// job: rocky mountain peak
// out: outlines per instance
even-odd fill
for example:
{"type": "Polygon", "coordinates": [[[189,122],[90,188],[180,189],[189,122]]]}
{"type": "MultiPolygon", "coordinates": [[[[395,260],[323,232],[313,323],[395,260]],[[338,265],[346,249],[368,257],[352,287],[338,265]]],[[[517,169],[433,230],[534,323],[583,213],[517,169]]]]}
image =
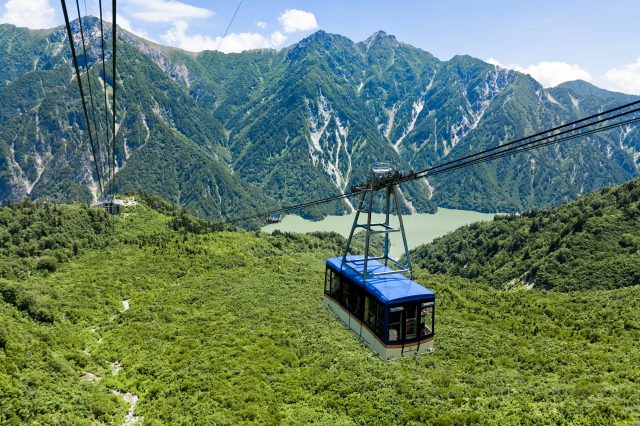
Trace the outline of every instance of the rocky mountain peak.
{"type": "Polygon", "coordinates": [[[364,41],[364,45],[366,46],[367,50],[375,46],[383,45],[387,44],[394,48],[398,46],[399,43],[394,35],[388,35],[384,30],[379,30],[373,34],[364,41]]]}

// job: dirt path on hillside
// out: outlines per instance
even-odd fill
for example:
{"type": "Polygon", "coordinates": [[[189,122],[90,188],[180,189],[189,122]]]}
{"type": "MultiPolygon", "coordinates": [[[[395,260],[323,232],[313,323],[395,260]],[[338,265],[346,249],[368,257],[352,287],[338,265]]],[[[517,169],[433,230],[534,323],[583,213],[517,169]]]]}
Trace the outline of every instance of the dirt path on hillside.
{"type": "MultiPolygon", "coordinates": [[[[135,416],[135,408],[139,399],[138,395],[133,394],[129,392],[124,392],[114,389],[107,388],[112,394],[120,396],[129,405],[129,409],[126,415],[122,426],[128,426],[141,425],[143,422],[144,416],[135,416]]],[[[80,378],[83,381],[99,382],[102,378],[91,373],[87,373],[80,378]]],[[[119,360],[111,362],[112,375],[115,376],[122,370],[122,366],[119,360]]],[[[129,298],[121,301],[123,309],[121,313],[128,311],[130,308],[129,298]]],[[[92,327],[91,331],[98,336],[98,344],[102,343],[103,339],[96,329],[92,327]]],[[[90,350],[86,347],[83,351],[87,356],[91,356],[90,350]]],[[[117,315],[111,318],[112,322],[117,316],[117,315]]]]}

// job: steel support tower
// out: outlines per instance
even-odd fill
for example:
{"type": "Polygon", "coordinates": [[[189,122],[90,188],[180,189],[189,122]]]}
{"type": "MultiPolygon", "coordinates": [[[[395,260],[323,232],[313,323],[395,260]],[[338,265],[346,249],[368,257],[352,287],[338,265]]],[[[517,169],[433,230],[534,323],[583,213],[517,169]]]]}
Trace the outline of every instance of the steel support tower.
{"type": "Polygon", "coordinates": [[[411,173],[400,173],[387,164],[377,163],[371,166],[369,179],[365,184],[354,187],[352,191],[362,191],[357,203],[356,214],[342,257],[341,269],[348,268],[360,276],[365,283],[368,277],[398,273],[406,274],[413,280],[413,274],[408,246],[400,206],[398,188],[399,181],[411,173]],[[365,230],[365,240],[364,255],[362,259],[348,261],[347,257],[354,234],[359,227],[365,230]],[[390,240],[390,234],[397,232],[401,234],[404,248],[406,263],[402,263],[399,259],[394,259],[389,256],[390,240]],[[384,190],[385,194],[384,203],[384,209],[385,221],[378,223],[372,223],[372,212],[374,200],[374,195],[380,190],[384,190]],[[371,236],[377,234],[384,234],[384,251],[382,256],[372,257],[369,253],[371,236]],[[370,260],[378,260],[386,266],[392,268],[399,268],[392,271],[375,272],[369,271],[368,266],[370,260]],[[391,201],[392,197],[398,221],[398,227],[392,227],[390,223],[391,209],[391,201]],[[359,222],[361,212],[366,214],[366,223],[359,222]],[[357,263],[364,263],[362,270],[353,266],[357,263]]]}

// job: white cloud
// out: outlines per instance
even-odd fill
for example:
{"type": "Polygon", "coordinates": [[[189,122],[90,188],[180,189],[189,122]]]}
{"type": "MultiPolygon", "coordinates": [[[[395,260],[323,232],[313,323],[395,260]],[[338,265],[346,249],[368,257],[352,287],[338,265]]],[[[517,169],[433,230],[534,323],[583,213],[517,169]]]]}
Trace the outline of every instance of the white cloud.
{"type": "Polygon", "coordinates": [[[284,43],[286,40],[288,38],[279,31],[276,31],[270,35],[270,40],[273,47],[278,47],[284,43]]]}
{"type": "Polygon", "coordinates": [[[502,63],[495,59],[495,58],[492,57],[486,60],[485,61],[485,62],[495,66],[500,66],[498,67],[506,68],[502,63]]]}
{"type": "Polygon", "coordinates": [[[246,50],[264,48],[277,48],[286,40],[286,36],[277,31],[268,36],[256,33],[232,33],[227,35],[221,43],[221,37],[212,37],[200,34],[188,34],[189,24],[184,21],[177,21],[172,28],[165,33],[162,37],[163,40],[173,46],[186,50],[196,52],[206,50],[216,50],[220,45],[220,50],[226,53],[237,52],[241,52],[246,50]]]}
{"type": "Polygon", "coordinates": [[[309,31],[318,28],[318,24],[315,16],[313,13],[301,10],[293,9],[286,10],[279,16],[278,20],[285,32],[289,33],[301,31],[309,31]]]}
{"type": "Polygon", "coordinates": [[[148,22],[174,22],[178,20],[202,19],[212,17],[215,13],[209,9],[192,6],[186,3],[174,0],[124,0],[123,5],[126,12],[135,19],[148,22]]]}
{"type": "Polygon", "coordinates": [[[266,29],[267,27],[267,23],[263,21],[256,21],[255,23],[258,28],[262,29],[266,29]]]}
{"type": "Polygon", "coordinates": [[[119,14],[116,15],[117,25],[120,27],[138,36],[143,38],[150,39],[148,33],[142,29],[136,28],[133,27],[129,19],[119,14]]]}
{"type": "Polygon", "coordinates": [[[609,88],[627,93],[640,95],[640,57],[633,63],[624,65],[620,67],[615,67],[607,71],[604,75],[604,79],[610,83],[609,88]]]}
{"type": "Polygon", "coordinates": [[[589,73],[578,65],[554,61],[544,61],[524,67],[520,65],[504,65],[494,58],[489,58],[486,62],[496,66],[512,69],[530,75],[545,87],[553,87],[567,81],[579,80],[591,81],[592,77],[589,73]]]}
{"type": "Polygon", "coordinates": [[[518,69],[517,70],[530,75],[545,87],[552,87],[567,81],[580,80],[591,81],[592,79],[591,75],[585,70],[578,65],[574,64],[570,64],[563,62],[550,62],[542,61],[541,63],[518,69]]]}
{"type": "Polygon", "coordinates": [[[6,23],[15,25],[21,27],[26,27],[34,29],[50,28],[56,25],[55,18],[55,11],[51,4],[50,0],[8,0],[4,5],[6,10],[4,14],[0,16],[0,23],[6,23]]]}

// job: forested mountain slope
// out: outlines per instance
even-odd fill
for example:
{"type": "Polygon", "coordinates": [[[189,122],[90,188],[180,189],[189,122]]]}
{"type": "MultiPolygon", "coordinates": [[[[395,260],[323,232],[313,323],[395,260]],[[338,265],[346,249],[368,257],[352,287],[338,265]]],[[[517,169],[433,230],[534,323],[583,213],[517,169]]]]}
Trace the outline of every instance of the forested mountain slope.
{"type": "MultiPolygon", "coordinates": [[[[203,217],[218,218],[342,193],[364,180],[371,162],[386,161],[401,169],[420,169],[630,101],[638,97],[605,91],[579,80],[546,90],[529,76],[489,64],[468,56],[456,56],[446,62],[380,31],[359,44],[344,37],[320,31],[281,51],[259,50],[233,54],[214,52],[191,53],[155,44],[122,30],[119,35],[117,138],[118,190],[152,192],[203,217]]],[[[97,195],[96,175],[93,169],[64,27],[38,32],[1,24],[0,39],[0,202],[24,197],[62,201],[89,201],[97,195]]],[[[640,154],[640,132],[636,125],[559,146],[551,147],[402,186],[405,211],[433,211],[436,206],[504,212],[558,204],[587,192],[637,177],[640,154]]],[[[83,20],[89,40],[88,56],[92,85],[98,92],[105,84],[111,93],[113,77],[101,75],[98,20],[89,17],[83,20]]],[[[352,207],[345,201],[302,212],[314,218],[329,213],[345,213],[352,207]]],[[[102,102],[96,96],[97,117],[103,117],[102,102]]],[[[75,42],[79,46],[78,21],[74,21],[75,42]]],[[[101,153],[100,164],[106,168],[106,153],[101,153]]],[[[110,26],[105,33],[110,46],[110,26]]]]}
{"type": "Polygon", "coordinates": [[[412,259],[423,268],[433,273],[459,276],[487,283],[496,288],[509,288],[524,285],[535,288],[565,291],[596,289],[612,289],[640,284],[640,179],[636,179],[625,184],[595,192],[551,210],[534,210],[518,215],[495,216],[495,221],[468,225],[414,250],[412,259]]]}
{"type": "MultiPolygon", "coordinates": [[[[117,164],[117,190],[123,192],[143,191],[156,194],[203,217],[218,217],[272,207],[274,203],[256,188],[234,175],[219,155],[225,152],[223,130],[217,121],[212,118],[144,53],[127,43],[120,43],[118,69],[117,164]]],[[[82,112],[78,87],[69,57],[69,49],[64,27],[54,31],[29,33],[30,37],[21,37],[11,25],[0,25],[0,55],[7,64],[0,72],[0,128],[0,201],[16,200],[26,196],[36,199],[63,202],[75,201],[90,202],[99,194],[98,181],[91,155],[87,127],[82,112]],[[39,35],[40,43],[36,51],[30,43],[39,35]]],[[[106,139],[102,87],[106,83],[110,95],[113,83],[109,74],[104,78],[99,60],[99,33],[95,19],[85,22],[91,43],[87,52],[91,71],[83,75],[92,79],[100,146],[98,162],[102,175],[106,176],[108,157],[106,139]]],[[[85,80],[84,85],[87,93],[89,82],[85,80]]],[[[79,31],[75,20],[74,30],[79,31]]]]}
{"type": "Polygon", "coordinates": [[[321,307],[325,258],[336,254],[344,240],[336,234],[300,235],[238,232],[197,220],[160,201],[149,198],[137,207],[126,207],[120,217],[106,217],[96,210],[73,206],[42,207],[26,203],[0,209],[2,223],[13,223],[1,239],[0,263],[23,259],[23,279],[11,274],[0,280],[0,424],[121,424],[136,395],[133,414],[148,424],[199,423],[228,425],[251,422],[293,424],[316,423],[339,424],[597,424],[640,422],[639,364],[640,360],[640,287],[574,293],[501,291],[463,279],[432,275],[417,269],[417,280],[438,292],[435,353],[388,363],[380,360],[328,311],[321,307]],[[27,241],[35,247],[47,246],[49,256],[67,253],[54,270],[38,268],[37,258],[47,254],[23,250],[27,241]],[[50,248],[57,230],[64,228],[69,241],[50,248]],[[126,403],[121,394],[133,396],[126,403]]]}

